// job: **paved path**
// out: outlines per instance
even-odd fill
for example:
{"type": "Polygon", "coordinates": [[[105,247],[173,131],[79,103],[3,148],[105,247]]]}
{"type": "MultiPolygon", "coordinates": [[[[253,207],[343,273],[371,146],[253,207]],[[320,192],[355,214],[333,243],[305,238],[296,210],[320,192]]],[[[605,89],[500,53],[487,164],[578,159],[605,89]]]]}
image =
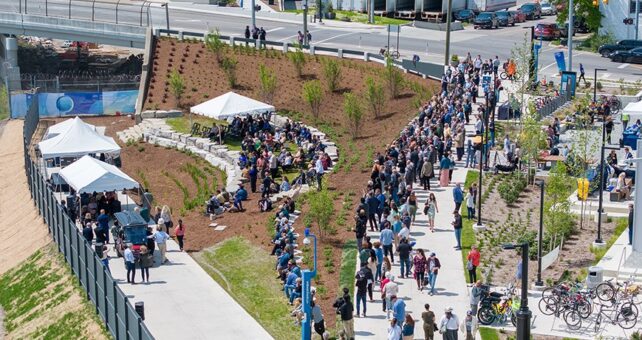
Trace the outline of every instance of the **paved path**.
{"type": "MultiPolygon", "coordinates": [[[[110,265],[113,276],[120,281],[120,287],[132,302],[145,301],[145,323],[156,339],[272,339],[269,333],[253,318],[215,281],[187,253],[179,251],[178,246],[174,241],[169,241],[167,257],[170,261],[160,267],[160,251],[155,251],[155,267],[150,269],[150,284],[126,284],[126,273],[122,258],[112,258],[110,265]]],[[[142,280],[140,270],[136,271],[136,283],[142,280]]]]}
{"type": "MultiPolygon", "coordinates": [[[[431,183],[431,187],[435,190],[425,191],[418,185],[414,186],[418,201],[418,209],[416,220],[411,227],[411,239],[417,243],[414,249],[422,248],[428,253],[435,252],[441,263],[441,269],[436,282],[437,294],[432,296],[428,295],[428,290],[418,291],[415,279],[399,279],[400,270],[397,255],[392,271],[396,281],[399,285],[399,297],[403,297],[406,304],[406,311],[410,313],[416,321],[414,339],[423,339],[423,332],[421,314],[424,310],[424,304],[429,303],[436,315],[437,321],[443,316],[445,308],[452,307],[455,314],[462,319],[469,307],[469,300],[460,251],[455,251],[456,241],[451,223],[453,219],[452,213],[455,206],[452,195],[454,183],[464,183],[467,171],[462,162],[457,162],[457,166],[453,174],[452,184],[445,189],[438,186],[438,175],[431,183]],[[435,218],[436,232],[429,232],[427,215],[423,215],[423,206],[428,197],[429,192],[433,192],[437,198],[439,211],[435,218]]],[[[355,318],[355,329],[357,338],[366,337],[377,339],[384,339],[387,335],[387,328],[389,324],[386,320],[386,315],[382,310],[380,288],[375,284],[374,303],[368,302],[367,318],[355,318]]],[[[368,232],[373,240],[378,239],[379,232],[368,232]]],[[[470,133],[473,127],[468,125],[466,130],[470,133]]]]}

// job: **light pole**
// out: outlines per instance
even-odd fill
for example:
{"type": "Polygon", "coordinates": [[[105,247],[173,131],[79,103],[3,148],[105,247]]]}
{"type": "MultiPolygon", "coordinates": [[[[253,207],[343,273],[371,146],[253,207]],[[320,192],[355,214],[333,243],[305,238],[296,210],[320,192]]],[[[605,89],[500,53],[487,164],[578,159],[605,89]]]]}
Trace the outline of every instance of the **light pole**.
{"type": "Polygon", "coordinates": [[[304,316],[301,329],[301,340],[311,340],[311,298],[310,281],[316,276],[317,270],[317,240],[315,235],[310,232],[310,227],[306,228],[304,233],[305,237],[302,243],[307,247],[310,243],[310,238],[313,238],[313,251],[314,255],[313,260],[314,266],[312,272],[308,269],[302,271],[302,300],[304,316]]]}
{"type": "Polygon", "coordinates": [[[256,18],[255,14],[256,10],[256,5],[255,0],[251,0],[251,15],[252,29],[254,30],[256,26],[256,18]]]}
{"type": "MultiPolygon", "coordinates": [[[[477,227],[482,228],[482,205],[481,200],[482,190],[482,185],[483,169],[482,165],[483,161],[484,145],[483,130],[480,134],[481,141],[480,145],[481,149],[480,151],[479,168],[479,180],[477,194],[477,219],[478,217],[477,223],[477,227]]],[[[482,125],[482,129],[484,129],[483,124],[482,125]]]]}
{"type": "Polygon", "coordinates": [[[166,25],[167,33],[168,37],[170,34],[169,29],[170,31],[169,16],[168,3],[165,3],[160,6],[165,8],[166,25]]]}
{"type": "Polygon", "coordinates": [[[528,259],[529,246],[528,241],[524,243],[515,245],[513,244],[507,244],[503,245],[503,250],[513,250],[521,247],[522,258],[521,289],[521,298],[520,307],[516,314],[517,340],[530,340],[530,322],[532,314],[528,307],[528,259]]]}
{"type": "Polygon", "coordinates": [[[451,31],[452,11],[452,0],[448,0],[448,6],[446,27],[445,58],[444,65],[446,68],[449,64],[450,52],[450,35],[451,31]]]}
{"type": "Polygon", "coordinates": [[[307,45],[309,44],[308,40],[307,29],[307,25],[308,5],[308,0],[305,0],[304,4],[303,5],[303,25],[304,45],[308,46],[307,45]]]}
{"type": "Polygon", "coordinates": [[[572,71],[572,65],[573,47],[572,43],[573,39],[574,19],[574,4],[573,0],[569,0],[569,4],[568,13],[569,18],[567,39],[568,53],[569,54],[568,58],[568,62],[567,71],[572,71]]]}
{"type": "Polygon", "coordinates": [[[537,277],[537,281],[535,282],[535,286],[542,287],[543,283],[541,275],[542,269],[542,247],[543,229],[544,207],[544,194],[545,184],[544,180],[539,180],[538,184],[540,187],[540,216],[538,238],[538,260],[537,277]]]}
{"type": "Polygon", "coordinates": [[[594,90],[593,97],[593,103],[596,103],[597,101],[596,97],[597,85],[597,72],[600,71],[607,71],[607,69],[601,68],[595,68],[594,71],[594,82],[593,86],[594,90]]]}

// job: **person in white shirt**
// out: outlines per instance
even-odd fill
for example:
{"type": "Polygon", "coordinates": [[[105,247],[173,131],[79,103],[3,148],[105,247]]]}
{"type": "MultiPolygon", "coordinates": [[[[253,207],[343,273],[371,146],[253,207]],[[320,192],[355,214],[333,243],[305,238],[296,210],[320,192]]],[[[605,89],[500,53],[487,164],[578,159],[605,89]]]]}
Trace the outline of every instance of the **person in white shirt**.
{"type": "Polygon", "coordinates": [[[135,258],[133,253],[131,249],[131,244],[126,244],[124,247],[124,251],[123,255],[127,272],[127,282],[133,284],[135,284],[135,274],[136,270],[135,265],[135,258]],[[131,275],[131,280],[130,277],[130,273],[131,275]]]}
{"type": "Polygon", "coordinates": [[[399,290],[398,284],[394,281],[394,277],[389,273],[388,272],[387,276],[390,281],[384,285],[384,291],[386,302],[386,310],[387,318],[390,319],[390,313],[392,310],[392,306],[391,297],[397,295],[399,290]]]}
{"type": "Polygon", "coordinates": [[[324,174],[324,169],[322,161],[320,156],[318,156],[318,157],[315,164],[315,169],[317,180],[318,187],[317,188],[318,191],[321,191],[322,187],[321,188],[322,182],[322,178],[324,174]]]}
{"type": "Polygon", "coordinates": [[[459,321],[457,316],[453,312],[453,307],[448,307],[445,311],[445,315],[441,319],[439,325],[439,331],[443,336],[444,340],[458,340],[459,321]]]}
{"type": "Polygon", "coordinates": [[[388,328],[388,335],[387,339],[390,340],[399,340],[401,337],[402,332],[401,328],[397,323],[397,322],[396,318],[393,318],[390,322],[390,324],[388,328]]]}
{"type": "Polygon", "coordinates": [[[163,229],[160,225],[158,226],[157,227],[157,232],[150,236],[149,237],[154,239],[156,243],[161,254],[161,264],[165,263],[167,261],[166,254],[166,242],[170,237],[163,229]]]}
{"type": "Polygon", "coordinates": [[[402,229],[400,231],[398,235],[399,235],[399,239],[404,239],[410,240],[410,232],[408,228],[404,225],[402,229]]]}

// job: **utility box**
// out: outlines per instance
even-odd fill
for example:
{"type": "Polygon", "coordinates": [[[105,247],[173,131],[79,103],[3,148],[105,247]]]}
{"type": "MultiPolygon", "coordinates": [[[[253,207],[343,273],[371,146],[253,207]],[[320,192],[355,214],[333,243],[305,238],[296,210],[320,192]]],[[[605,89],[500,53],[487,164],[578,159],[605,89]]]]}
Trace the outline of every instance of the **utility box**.
{"type": "Polygon", "coordinates": [[[593,289],[598,285],[603,282],[603,268],[598,266],[593,266],[588,268],[588,274],[586,280],[587,287],[590,289],[593,289]]]}

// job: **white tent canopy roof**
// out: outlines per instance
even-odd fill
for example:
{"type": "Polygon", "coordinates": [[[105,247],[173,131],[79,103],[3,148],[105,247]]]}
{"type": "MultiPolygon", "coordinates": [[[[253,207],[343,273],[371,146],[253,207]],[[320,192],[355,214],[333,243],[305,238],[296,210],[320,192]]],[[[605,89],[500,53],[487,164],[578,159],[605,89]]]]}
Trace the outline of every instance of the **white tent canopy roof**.
{"type": "Polygon", "coordinates": [[[79,123],[84,124],[88,126],[94,130],[96,130],[96,126],[83,122],[77,115],[75,118],[71,118],[51,126],[48,128],[44,138],[44,140],[49,139],[56,136],[64,133],[75,123],[79,123]]]}
{"type": "Polygon", "coordinates": [[[229,92],[217,97],[195,106],[190,109],[191,112],[197,114],[221,120],[232,118],[236,116],[245,116],[255,114],[260,114],[266,112],[272,112],[275,110],[274,106],[237,94],[233,92],[229,92]]]}
{"type": "Polygon", "coordinates": [[[86,155],[75,162],[64,168],[59,172],[60,176],[78,193],[88,193],[129,189],[134,189],[139,187],[138,183],[116,167],[86,155]]]}
{"type": "Polygon", "coordinates": [[[79,119],[74,119],[66,131],[54,137],[40,142],[38,145],[43,158],[66,157],[78,157],[92,153],[103,153],[112,154],[120,152],[120,148],[113,138],[100,135],[88,124],[79,119]]]}
{"type": "Polygon", "coordinates": [[[637,101],[639,102],[634,102],[630,103],[624,108],[623,113],[624,114],[629,114],[632,121],[633,120],[640,118],[642,118],[642,101],[637,101]]]}

